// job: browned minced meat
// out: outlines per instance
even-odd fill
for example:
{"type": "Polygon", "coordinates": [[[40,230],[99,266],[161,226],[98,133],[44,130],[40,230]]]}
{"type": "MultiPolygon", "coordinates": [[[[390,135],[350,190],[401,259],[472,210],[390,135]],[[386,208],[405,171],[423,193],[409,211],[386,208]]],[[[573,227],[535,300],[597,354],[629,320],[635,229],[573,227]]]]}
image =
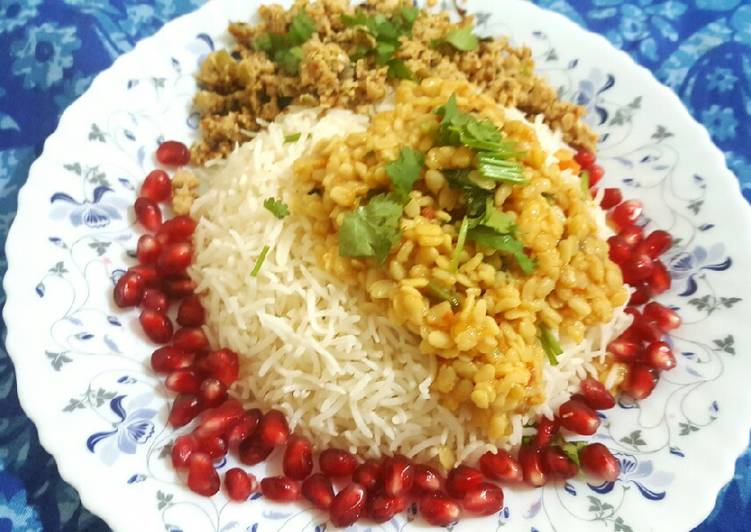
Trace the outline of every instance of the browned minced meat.
{"type": "MultiPolygon", "coordinates": [[[[228,28],[237,43],[231,52],[223,50],[213,53],[205,60],[198,75],[199,90],[194,103],[201,114],[202,139],[192,147],[193,161],[196,165],[229,154],[237,144],[247,141],[260,127],[258,118],[271,122],[287,105],[294,104],[349,108],[362,113],[371,112],[373,104],[385,97],[389,82],[386,66],[378,66],[371,56],[352,62],[349,57],[358,45],[373,46],[375,41],[367,32],[345,26],[341,19],[343,14],[353,14],[355,9],[347,0],[298,0],[288,12],[276,4],[259,8],[260,24],[234,23],[228,28]],[[261,51],[254,50],[253,41],[262,34],[286,32],[295,13],[302,9],[315,21],[316,33],[302,46],[303,56],[298,75],[287,76],[261,51]]],[[[477,51],[462,52],[445,45],[436,47],[430,45],[457,28],[474,22],[470,16],[459,23],[451,23],[446,13],[432,15],[422,12],[414,25],[411,38],[404,37],[395,58],[403,60],[418,79],[429,76],[466,78],[504,105],[513,105],[530,115],[544,114],[547,123],[563,132],[565,141],[575,146],[593,149],[597,136],[580,120],[585,109],[570,103],[559,101],[555,90],[542,78],[534,74],[534,64],[529,48],[513,48],[505,37],[481,41],[477,51]]],[[[391,12],[402,4],[400,0],[370,0],[364,7],[368,11],[391,12]]]]}

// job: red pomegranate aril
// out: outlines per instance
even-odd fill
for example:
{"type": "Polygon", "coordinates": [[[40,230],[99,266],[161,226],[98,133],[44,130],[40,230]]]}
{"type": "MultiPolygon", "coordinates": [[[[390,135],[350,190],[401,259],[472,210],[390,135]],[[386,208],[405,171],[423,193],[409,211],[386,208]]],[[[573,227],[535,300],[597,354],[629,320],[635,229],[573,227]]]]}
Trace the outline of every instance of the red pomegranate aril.
{"type": "Polygon", "coordinates": [[[163,244],[182,242],[189,242],[195,231],[197,224],[190,216],[184,215],[180,215],[171,219],[164,221],[156,235],[157,240],[163,244]]]}
{"type": "Polygon", "coordinates": [[[162,222],[162,213],[157,203],[150,199],[145,197],[139,197],[135,202],[134,207],[136,218],[141,225],[148,230],[154,232],[158,230],[162,222]]]}
{"type": "Polygon", "coordinates": [[[649,396],[652,392],[656,384],[656,375],[653,369],[645,365],[639,364],[632,364],[629,368],[628,373],[623,385],[623,390],[636,400],[640,400],[649,396]]]}
{"type": "Polygon", "coordinates": [[[522,472],[524,482],[532,486],[538,487],[543,485],[548,481],[542,465],[542,456],[541,449],[527,445],[523,445],[519,450],[518,457],[522,472]]]}
{"type": "Polygon", "coordinates": [[[672,244],[672,236],[667,232],[663,230],[655,230],[646,237],[639,245],[637,251],[640,253],[644,253],[655,259],[657,258],[670,248],[672,244]]]}
{"type": "Polygon", "coordinates": [[[139,237],[136,250],[136,257],[141,264],[156,264],[162,250],[162,245],[154,236],[146,234],[139,237]]]}
{"type": "Polygon", "coordinates": [[[156,154],[156,158],[161,164],[169,166],[183,166],[189,164],[191,155],[189,148],[182,142],[169,140],[161,143],[157,149],[156,154]]]}
{"type": "Polygon", "coordinates": [[[140,274],[129,271],[122,275],[117,282],[114,291],[114,299],[117,306],[121,308],[136,307],[141,301],[145,292],[146,284],[144,279],[140,274]]]}
{"type": "Polygon", "coordinates": [[[571,399],[561,405],[559,409],[559,418],[561,426],[579,435],[591,435],[596,432],[600,424],[600,420],[595,411],[582,401],[571,399]]]}
{"type": "Polygon", "coordinates": [[[600,443],[591,443],[579,451],[579,457],[582,470],[590,476],[608,482],[612,482],[616,480],[620,474],[621,470],[620,462],[613,455],[607,447],[600,443]]]}
{"type": "Polygon", "coordinates": [[[655,260],[653,263],[653,273],[647,281],[650,295],[655,296],[663,293],[670,289],[672,282],[672,280],[668,271],[664,264],[659,260],[655,260]]]}
{"type": "Polygon", "coordinates": [[[367,491],[361,486],[355,483],[351,483],[342,489],[334,498],[329,508],[329,516],[332,523],[338,527],[346,527],[352,525],[359,519],[365,508],[367,500],[367,491]]]}
{"type": "Polygon", "coordinates": [[[547,475],[553,478],[560,479],[568,479],[573,477],[577,474],[578,470],[577,464],[570,459],[559,446],[553,446],[542,449],[542,461],[543,467],[547,475]]]}
{"type": "Polygon", "coordinates": [[[615,399],[600,381],[592,378],[588,378],[580,381],[580,393],[585,403],[591,408],[597,410],[606,410],[615,406],[615,399]]]}
{"type": "Polygon", "coordinates": [[[317,508],[324,511],[328,510],[335,496],[331,481],[324,475],[320,473],[316,473],[306,479],[302,484],[302,495],[317,508]]]}
{"type": "Polygon", "coordinates": [[[414,469],[410,461],[401,454],[385,459],[383,465],[383,485],[384,493],[390,496],[395,497],[408,494],[412,487],[414,482],[414,469]]]}
{"type": "Polygon", "coordinates": [[[611,217],[614,223],[621,229],[636,224],[636,222],[642,213],[643,209],[641,202],[637,200],[627,200],[614,207],[611,213],[611,217]]]}
{"type": "Polygon", "coordinates": [[[145,288],[160,288],[162,281],[162,277],[155,265],[148,265],[140,264],[130,268],[127,273],[136,273],[142,277],[145,288]]]}
{"type": "Polygon", "coordinates": [[[154,170],[146,176],[140,190],[140,196],[148,198],[157,203],[166,201],[171,197],[172,191],[172,186],[171,181],[167,173],[162,170],[154,170]]]}
{"type": "MultiPolygon", "coordinates": [[[[634,306],[638,306],[643,304],[650,300],[651,296],[651,290],[649,284],[643,284],[636,287],[629,300],[627,305],[634,306]]],[[[654,265],[657,269],[657,260],[654,265]]],[[[655,272],[653,272],[652,277],[655,277],[655,272]]]]}
{"type": "Polygon", "coordinates": [[[479,460],[479,466],[483,474],[488,478],[496,481],[508,483],[521,482],[523,478],[521,467],[518,461],[505,451],[499,450],[494,453],[489,451],[483,454],[479,460]]]}
{"type": "Polygon", "coordinates": [[[643,362],[653,368],[664,371],[672,369],[676,366],[676,359],[670,346],[665,341],[658,341],[648,345],[643,354],[643,362]]]}
{"type": "Polygon", "coordinates": [[[213,377],[207,377],[200,384],[198,395],[200,401],[203,407],[208,408],[212,408],[220,405],[226,400],[228,396],[226,387],[217,379],[213,377]]]}
{"type": "Polygon", "coordinates": [[[319,456],[319,466],[323,474],[331,478],[339,478],[351,476],[357,467],[357,460],[352,453],[341,449],[334,448],[323,450],[319,456]]]}
{"type": "Polygon", "coordinates": [[[604,188],[602,198],[599,206],[604,210],[608,210],[616,206],[622,202],[622,194],[619,188],[604,188]]]}
{"type": "Polygon", "coordinates": [[[653,260],[647,254],[636,254],[622,264],[620,264],[624,281],[633,286],[638,286],[648,279],[652,274],[654,270],[653,260]]]}
{"type": "Polygon", "coordinates": [[[173,392],[189,394],[195,394],[199,391],[203,377],[194,370],[192,369],[178,369],[169,374],[165,380],[165,386],[173,392]]]}
{"type": "Polygon", "coordinates": [[[199,438],[199,450],[209,455],[214,461],[226,455],[228,450],[226,441],[221,436],[211,436],[204,438],[199,438]]]}
{"type": "Polygon", "coordinates": [[[629,226],[622,229],[619,233],[621,237],[629,247],[633,248],[637,245],[642,241],[644,237],[642,228],[637,226],[629,226]]]}
{"type": "Polygon", "coordinates": [[[411,494],[418,496],[441,490],[443,486],[444,480],[439,472],[434,468],[421,464],[417,464],[413,466],[414,468],[414,477],[411,494]]]}
{"type": "Polygon", "coordinates": [[[273,450],[274,448],[266,445],[259,441],[255,434],[240,444],[238,451],[239,458],[242,463],[248,465],[255,465],[266,460],[273,450]]]}
{"type": "Polygon", "coordinates": [[[610,343],[607,347],[607,351],[614,355],[619,362],[630,362],[636,360],[642,349],[641,344],[636,341],[634,341],[624,338],[623,335],[610,342],[610,343]]]}
{"type": "Polygon", "coordinates": [[[370,497],[367,503],[367,514],[376,524],[384,523],[390,520],[396,515],[400,513],[406,509],[409,503],[409,499],[405,496],[397,497],[393,497],[380,493],[370,497]]]}
{"type": "Polygon", "coordinates": [[[181,328],[176,331],[173,340],[173,345],[186,351],[200,352],[206,350],[209,346],[208,340],[202,329],[198,328],[181,328]]]}
{"type": "Polygon", "coordinates": [[[192,259],[192,246],[188,243],[183,242],[166,245],[160,254],[157,264],[159,271],[168,276],[172,276],[184,273],[187,268],[190,264],[192,259]]]}
{"type": "MultiPolygon", "coordinates": [[[[374,460],[370,460],[357,466],[352,474],[352,480],[362,486],[371,493],[376,491],[381,487],[382,481],[382,465],[374,460]]],[[[415,485],[417,480],[417,475],[415,478],[415,485]]]]}
{"type": "Polygon", "coordinates": [[[633,251],[624,238],[619,235],[615,235],[608,238],[609,252],[609,259],[619,265],[621,265],[631,259],[632,253],[633,251]]]}
{"type": "Polygon", "coordinates": [[[654,342],[660,340],[663,334],[657,324],[646,317],[638,313],[634,315],[634,321],[629,329],[632,330],[638,339],[643,342],[648,343],[654,342]]]}
{"type": "Polygon", "coordinates": [[[575,161],[578,163],[583,170],[587,170],[596,162],[596,157],[594,153],[590,151],[584,150],[578,150],[574,156],[575,161]]]}
{"type": "Polygon", "coordinates": [[[213,351],[200,361],[200,367],[223,383],[227,388],[239,378],[239,359],[237,354],[228,349],[220,349],[222,350],[213,351]]]}
{"type": "Polygon", "coordinates": [[[175,469],[179,469],[188,467],[189,460],[192,453],[198,449],[198,440],[192,435],[182,435],[176,439],[172,446],[171,453],[172,464],[175,469]]]}
{"type": "Polygon", "coordinates": [[[661,331],[668,332],[678,328],[681,324],[681,317],[673,310],[657,302],[649,302],[644,308],[643,313],[644,317],[654,322],[661,331]]]}
{"type": "Polygon", "coordinates": [[[200,495],[207,496],[211,496],[217,493],[220,487],[220,479],[213,465],[212,460],[208,454],[199,452],[193,452],[190,458],[188,469],[188,486],[194,492],[200,495]]]}
{"type": "Polygon", "coordinates": [[[269,477],[263,479],[260,484],[263,495],[270,500],[278,502],[291,502],[299,499],[301,494],[301,486],[300,482],[281,476],[269,477]]]}
{"type": "Polygon", "coordinates": [[[153,370],[159,373],[168,373],[180,369],[184,369],[192,366],[195,358],[194,354],[177,348],[173,346],[164,346],[154,351],[151,357],[151,366],[153,370]]]}
{"type": "Polygon", "coordinates": [[[229,449],[233,451],[237,451],[242,443],[254,435],[262,415],[261,411],[257,409],[253,409],[246,412],[232,428],[227,431],[227,440],[229,449]]]}
{"type": "Polygon", "coordinates": [[[551,420],[544,415],[540,420],[534,440],[534,444],[539,447],[543,447],[549,445],[553,438],[559,430],[559,423],[555,420],[551,420]]]}
{"type": "Polygon", "coordinates": [[[192,295],[185,298],[179,306],[176,320],[178,324],[184,327],[198,327],[204,324],[205,320],[205,312],[199,299],[196,295],[192,295]]]}
{"type": "Polygon", "coordinates": [[[479,470],[469,466],[463,465],[459,465],[448,473],[446,481],[446,490],[448,494],[455,498],[460,499],[464,497],[468,490],[479,485],[483,482],[482,474],[479,470]]]}
{"type": "Polygon", "coordinates": [[[144,291],[142,299],[139,306],[143,309],[147,309],[162,313],[166,313],[169,309],[169,301],[165,294],[157,289],[149,288],[144,291]]]}
{"type": "Polygon", "coordinates": [[[313,467],[312,446],[310,441],[302,436],[294,435],[289,438],[283,457],[282,463],[283,465],[283,471],[286,476],[294,480],[303,480],[311,474],[313,467]]]}
{"type": "Polygon", "coordinates": [[[604,170],[601,166],[597,164],[592,164],[587,170],[589,174],[589,184],[590,188],[597,185],[604,175],[604,170]]]}
{"type": "Polygon", "coordinates": [[[240,423],[246,413],[239,402],[233,399],[229,399],[217,407],[204,410],[199,419],[199,425],[195,432],[197,436],[206,437],[212,435],[218,435],[225,436],[235,426],[240,423]]]}
{"type": "Polygon", "coordinates": [[[270,447],[281,446],[286,444],[290,435],[290,430],[286,418],[283,413],[277,410],[269,410],[261,419],[257,431],[257,436],[263,444],[270,447]]]}
{"type": "Polygon", "coordinates": [[[186,276],[176,277],[164,279],[162,283],[162,289],[168,297],[174,300],[178,300],[192,295],[196,287],[195,281],[186,276]]]}
{"type": "Polygon", "coordinates": [[[498,486],[487,482],[482,483],[468,490],[462,501],[462,505],[465,510],[473,514],[483,516],[491,515],[500,511],[503,507],[504,498],[502,489],[498,486]]]}
{"type": "Polygon", "coordinates": [[[258,487],[256,479],[254,475],[248,473],[240,468],[231,468],[225,474],[225,484],[229,498],[234,501],[241,502],[246,500],[258,487]]]}
{"type": "Polygon", "coordinates": [[[176,397],[173,403],[168,420],[171,426],[177,428],[186,425],[196,417],[202,410],[199,400],[195,395],[185,394],[181,394],[176,397]]]}
{"type": "Polygon", "coordinates": [[[424,496],[420,502],[419,509],[421,516],[430,524],[436,526],[447,526],[455,522],[459,519],[461,512],[459,505],[445,494],[439,492],[424,496]]]}
{"type": "Polygon", "coordinates": [[[163,313],[156,312],[152,310],[146,309],[140,313],[139,320],[144,332],[153,342],[161,344],[166,343],[172,338],[173,332],[173,326],[171,320],[163,313]]]}

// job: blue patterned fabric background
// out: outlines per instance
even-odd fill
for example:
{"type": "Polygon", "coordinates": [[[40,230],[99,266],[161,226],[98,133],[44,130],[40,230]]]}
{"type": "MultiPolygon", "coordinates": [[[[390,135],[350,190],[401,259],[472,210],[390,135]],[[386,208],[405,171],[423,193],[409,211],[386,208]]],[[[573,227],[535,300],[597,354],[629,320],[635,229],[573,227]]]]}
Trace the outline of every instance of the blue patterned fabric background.
{"type": "MultiPolygon", "coordinates": [[[[63,110],[87,88],[94,77],[140,39],[155,32],[166,21],[197,8],[204,0],[0,0],[0,241],[3,245],[16,211],[17,191],[26,179],[29,166],[40,153],[45,138],[52,133],[63,110]]],[[[716,144],[725,152],[728,164],[740,180],[744,195],[751,202],[751,146],[742,132],[751,129],[751,3],[747,0],[536,0],[539,5],[560,12],[587,28],[602,34],[678,93],[694,117],[706,126],[716,144]]],[[[18,405],[14,369],[4,349],[0,346],[0,531],[105,531],[108,527],[82,507],[76,491],[60,479],[55,462],[39,445],[36,429],[18,405]]],[[[751,451],[747,450],[738,460],[734,479],[719,495],[715,511],[697,530],[703,532],[733,530],[738,532],[751,530],[751,451]]],[[[0,251],[0,276],[6,271],[6,256],[0,251]]],[[[0,304],[5,296],[0,289],[0,304]]]]}

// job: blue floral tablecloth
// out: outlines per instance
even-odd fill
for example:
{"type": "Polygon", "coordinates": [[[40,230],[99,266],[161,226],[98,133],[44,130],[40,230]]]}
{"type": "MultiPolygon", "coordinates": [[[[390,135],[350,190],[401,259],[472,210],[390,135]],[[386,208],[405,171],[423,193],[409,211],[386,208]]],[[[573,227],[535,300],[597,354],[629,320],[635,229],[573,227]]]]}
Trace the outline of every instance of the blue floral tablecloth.
{"type": "MultiPolygon", "coordinates": [[[[82,93],[99,72],[109,66],[117,56],[131,49],[136,41],[155,32],[164,22],[197,8],[204,0],[0,0],[0,240],[3,244],[15,214],[18,188],[24,183],[30,164],[41,152],[43,141],[55,128],[62,111],[82,93]]],[[[728,164],[740,180],[745,197],[751,202],[751,143],[743,132],[751,130],[751,3],[747,0],[537,0],[537,4],[564,14],[585,27],[603,34],[677,92],[693,115],[707,127],[715,143],[725,152],[728,164]]],[[[35,530],[95,531],[108,530],[105,524],[82,507],[76,491],[61,479],[54,460],[39,445],[35,428],[19,407],[13,365],[0,345],[0,532],[35,530]]],[[[747,450],[738,460],[735,477],[719,495],[714,513],[697,529],[702,532],[731,530],[738,532],[751,530],[751,451],[747,450]]],[[[5,272],[6,262],[4,251],[0,251],[0,276],[5,272]]],[[[0,304],[5,300],[0,289],[0,304]]]]}

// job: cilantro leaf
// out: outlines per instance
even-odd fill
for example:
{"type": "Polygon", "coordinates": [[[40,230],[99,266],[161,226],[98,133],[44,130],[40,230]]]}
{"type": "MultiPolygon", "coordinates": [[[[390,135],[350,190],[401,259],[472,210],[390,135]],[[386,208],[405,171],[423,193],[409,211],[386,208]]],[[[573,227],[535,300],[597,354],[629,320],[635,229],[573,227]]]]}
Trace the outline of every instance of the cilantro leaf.
{"type": "Polygon", "coordinates": [[[290,43],[294,45],[300,45],[307,41],[316,31],[315,21],[303,10],[297,13],[293,18],[287,34],[290,43]]]}
{"type": "Polygon", "coordinates": [[[458,295],[455,291],[441,286],[433,282],[429,282],[427,286],[430,295],[439,300],[444,301],[448,301],[454,311],[460,307],[460,300],[458,295]]]}
{"type": "Polygon", "coordinates": [[[387,74],[389,79],[393,79],[414,80],[415,78],[414,74],[409,68],[403,60],[393,59],[388,64],[388,70],[387,74]]]}
{"type": "Polygon", "coordinates": [[[315,23],[304,10],[296,13],[293,17],[288,31],[283,34],[263,34],[257,37],[253,44],[254,49],[265,52],[273,62],[277,64],[282,71],[288,75],[293,76],[299,72],[299,67],[303,57],[301,45],[307,41],[316,31],[315,23]]]}
{"type": "Polygon", "coordinates": [[[544,326],[540,326],[540,336],[539,338],[542,346],[548,357],[550,364],[554,366],[558,364],[557,358],[563,351],[558,341],[549,329],[544,326]]]}
{"type": "Polygon", "coordinates": [[[462,51],[473,51],[477,49],[479,44],[478,38],[473,34],[473,28],[466,26],[450,32],[445,38],[445,42],[451,45],[456,49],[462,51]]]}
{"type": "Polygon", "coordinates": [[[511,234],[502,234],[487,226],[481,225],[468,230],[467,238],[484,247],[495,250],[505,254],[512,255],[520,268],[525,274],[530,274],[533,270],[535,265],[533,260],[525,254],[523,244],[511,234]]]}
{"type": "Polygon", "coordinates": [[[265,245],[255,263],[253,268],[251,272],[251,277],[257,277],[258,273],[259,273],[271,246],[265,245]]]}
{"type": "Polygon", "coordinates": [[[395,56],[401,47],[400,37],[411,35],[414,23],[419,15],[419,9],[411,6],[403,6],[389,15],[378,13],[370,15],[364,11],[359,9],[352,15],[342,15],[341,20],[348,27],[361,27],[375,38],[377,44],[373,49],[358,45],[350,56],[351,60],[356,61],[370,55],[375,57],[377,65],[389,65],[388,75],[390,79],[414,79],[414,75],[401,60],[397,60],[395,56]]]}
{"type": "Polygon", "coordinates": [[[285,135],[284,140],[285,143],[292,143],[298,141],[301,137],[301,133],[299,132],[294,132],[296,133],[291,133],[287,135],[285,135]]]}
{"type": "Polygon", "coordinates": [[[470,219],[466,216],[465,216],[460,226],[456,246],[453,252],[450,267],[450,272],[456,272],[458,268],[458,265],[461,253],[465,245],[469,231],[470,223],[470,219]]]}
{"type": "Polygon", "coordinates": [[[400,230],[399,226],[403,209],[401,204],[384,194],[380,194],[372,198],[367,205],[358,207],[355,211],[345,215],[342,225],[339,231],[339,252],[341,256],[363,258],[374,257],[381,265],[385,262],[392,248],[400,238],[400,230]]]}
{"type": "Polygon", "coordinates": [[[404,147],[401,151],[398,159],[387,164],[386,171],[392,182],[397,198],[406,201],[406,199],[420,175],[424,164],[424,158],[422,154],[408,147],[404,147]]]}
{"type": "Polygon", "coordinates": [[[281,219],[289,215],[289,208],[282,200],[278,200],[272,197],[269,197],[264,201],[263,206],[275,216],[276,218],[281,219]]]}
{"type": "Polygon", "coordinates": [[[480,222],[480,225],[490,228],[498,233],[511,234],[515,228],[512,217],[506,213],[502,212],[495,207],[492,199],[488,198],[486,200],[485,212],[484,216],[480,222]]]}

